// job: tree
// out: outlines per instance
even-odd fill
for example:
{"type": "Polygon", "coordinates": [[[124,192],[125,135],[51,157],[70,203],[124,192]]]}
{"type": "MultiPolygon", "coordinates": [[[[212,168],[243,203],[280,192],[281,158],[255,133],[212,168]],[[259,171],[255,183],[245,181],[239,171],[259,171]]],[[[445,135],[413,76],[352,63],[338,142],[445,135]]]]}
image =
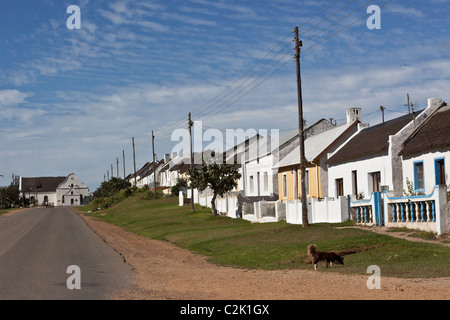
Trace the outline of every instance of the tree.
{"type": "Polygon", "coordinates": [[[17,185],[11,184],[10,186],[6,187],[0,187],[0,207],[3,208],[5,203],[12,206],[15,206],[16,204],[20,204],[20,195],[19,186],[17,185]]]}
{"type": "Polygon", "coordinates": [[[20,176],[13,174],[12,175],[12,180],[11,184],[7,187],[0,187],[0,207],[3,208],[5,204],[12,206],[13,206],[17,205],[21,203],[20,199],[20,195],[19,186],[20,176]]]}
{"type": "Polygon", "coordinates": [[[190,177],[191,187],[196,188],[200,191],[205,190],[208,186],[213,192],[213,197],[211,201],[212,214],[217,216],[217,209],[216,211],[215,201],[218,195],[222,196],[237,186],[237,180],[241,178],[241,174],[239,172],[239,167],[235,164],[228,164],[225,160],[225,152],[222,156],[222,161],[220,161],[220,156],[215,156],[214,151],[211,154],[211,160],[207,164],[203,158],[201,169],[193,167],[195,168],[187,170],[190,177]]]}
{"type": "Polygon", "coordinates": [[[131,183],[127,181],[120,178],[114,177],[108,181],[102,182],[101,186],[94,193],[94,197],[99,198],[103,198],[112,196],[122,190],[131,187],[131,183]]]}

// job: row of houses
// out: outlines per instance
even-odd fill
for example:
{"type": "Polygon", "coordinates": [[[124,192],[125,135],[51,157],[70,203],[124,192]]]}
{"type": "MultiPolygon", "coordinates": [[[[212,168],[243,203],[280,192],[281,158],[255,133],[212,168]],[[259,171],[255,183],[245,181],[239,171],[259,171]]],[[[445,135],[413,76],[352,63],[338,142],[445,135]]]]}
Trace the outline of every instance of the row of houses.
{"type": "MultiPolygon", "coordinates": [[[[445,186],[442,192],[446,195],[447,174],[450,170],[450,106],[440,99],[429,99],[427,108],[372,126],[362,121],[362,108],[350,108],[346,110],[346,123],[339,126],[323,118],[305,129],[306,189],[311,216],[310,221],[327,222],[348,219],[360,219],[362,215],[358,208],[362,201],[369,201],[374,193],[381,193],[386,201],[406,197],[415,197],[434,194],[437,185],[445,186]],[[322,210],[338,211],[337,216],[326,213],[322,210]],[[342,196],[347,199],[347,205],[342,205],[342,196]],[[325,207],[326,202],[329,209],[316,210],[325,207]],[[338,210],[333,209],[333,200],[338,210]]],[[[300,217],[298,202],[301,198],[299,137],[298,130],[293,130],[279,137],[254,135],[226,152],[228,156],[239,160],[241,175],[237,188],[224,197],[217,200],[222,213],[234,217],[241,217],[254,221],[264,221],[261,211],[268,212],[272,218],[265,221],[282,220],[302,222],[292,218],[294,214],[300,217]]],[[[190,157],[186,155],[166,155],[163,160],[155,164],[149,162],[147,174],[152,177],[148,182],[156,181],[161,187],[171,187],[177,183],[178,178],[185,177],[190,164],[190,157]]],[[[394,220],[392,215],[407,205],[394,205],[381,212],[380,223],[386,225],[394,220]]],[[[424,228],[440,233],[444,230],[450,230],[450,219],[447,211],[441,218],[439,228],[424,228]]],[[[194,201],[207,205],[211,190],[206,190],[201,193],[197,192],[194,201]]],[[[371,215],[371,221],[375,224],[375,210],[370,209],[361,221],[367,222],[366,216],[371,215]]],[[[195,153],[194,164],[201,165],[203,153],[195,153]]],[[[430,207],[430,220],[434,219],[431,212],[432,200],[427,200],[424,205],[430,207]]],[[[140,185],[145,183],[139,172],[139,178],[136,183],[140,185]]],[[[408,209],[406,220],[412,220],[413,215],[408,209]]],[[[405,202],[411,203],[411,198],[405,202]]]]}

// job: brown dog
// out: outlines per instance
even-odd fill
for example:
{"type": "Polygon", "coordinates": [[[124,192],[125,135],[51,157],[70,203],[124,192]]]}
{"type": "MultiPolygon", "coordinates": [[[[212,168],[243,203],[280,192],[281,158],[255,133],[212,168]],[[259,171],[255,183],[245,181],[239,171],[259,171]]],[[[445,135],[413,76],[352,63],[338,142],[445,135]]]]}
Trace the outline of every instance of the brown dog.
{"type": "Polygon", "coordinates": [[[326,263],[326,267],[328,267],[329,262],[333,268],[333,263],[337,262],[343,265],[344,264],[343,257],[342,257],[334,252],[323,252],[317,251],[317,246],[313,244],[312,244],[308,246],[308,250],[307,252],[308,256],[310,256],[314,265],[314,269],[317,270],[318,262],[321,261],[325,261],[326,263]]]}

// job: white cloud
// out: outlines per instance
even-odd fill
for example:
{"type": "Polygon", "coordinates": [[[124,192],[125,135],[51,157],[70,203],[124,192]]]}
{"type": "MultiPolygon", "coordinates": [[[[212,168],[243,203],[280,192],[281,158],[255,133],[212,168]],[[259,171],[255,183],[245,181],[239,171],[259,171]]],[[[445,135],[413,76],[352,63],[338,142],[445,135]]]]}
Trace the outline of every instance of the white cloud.
{"type": "Polygon", "coordinates": [[[406,7],[406,6],[401,5],[397,4],[391,4],[387,6],[385,10],[389,12],[406,16],[412,18],[421,18],[424,16],[423,12],[415,7],[411,6],[406,7]]]}
{"type": "Polygon", "coordinates": [[[0,90],[0,107],[5,106],[10,106],[19,104],[24,103],[26,102],[26,98],[30,95],[19,91],[15,89],[12,90],[0,90]]]}

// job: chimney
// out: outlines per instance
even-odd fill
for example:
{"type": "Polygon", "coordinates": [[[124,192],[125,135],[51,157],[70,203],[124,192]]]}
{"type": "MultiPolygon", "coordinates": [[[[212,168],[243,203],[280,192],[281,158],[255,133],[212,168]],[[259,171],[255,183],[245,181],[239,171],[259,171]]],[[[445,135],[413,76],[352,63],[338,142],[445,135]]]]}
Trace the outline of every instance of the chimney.
{"type": "Polygon", "coordinates": [[[168,163],[170,159],[170,154],[165,154],[164,157],[164,163],[168,163]]]}
{"type": "Polygon", "coordinates": [[[349,108],[346,113],[347,115],[347,124],[350,124],[355,122],[356,121],[360,121],[360,123],[362,119],[361,114],[361,108],[349,108]]]}

